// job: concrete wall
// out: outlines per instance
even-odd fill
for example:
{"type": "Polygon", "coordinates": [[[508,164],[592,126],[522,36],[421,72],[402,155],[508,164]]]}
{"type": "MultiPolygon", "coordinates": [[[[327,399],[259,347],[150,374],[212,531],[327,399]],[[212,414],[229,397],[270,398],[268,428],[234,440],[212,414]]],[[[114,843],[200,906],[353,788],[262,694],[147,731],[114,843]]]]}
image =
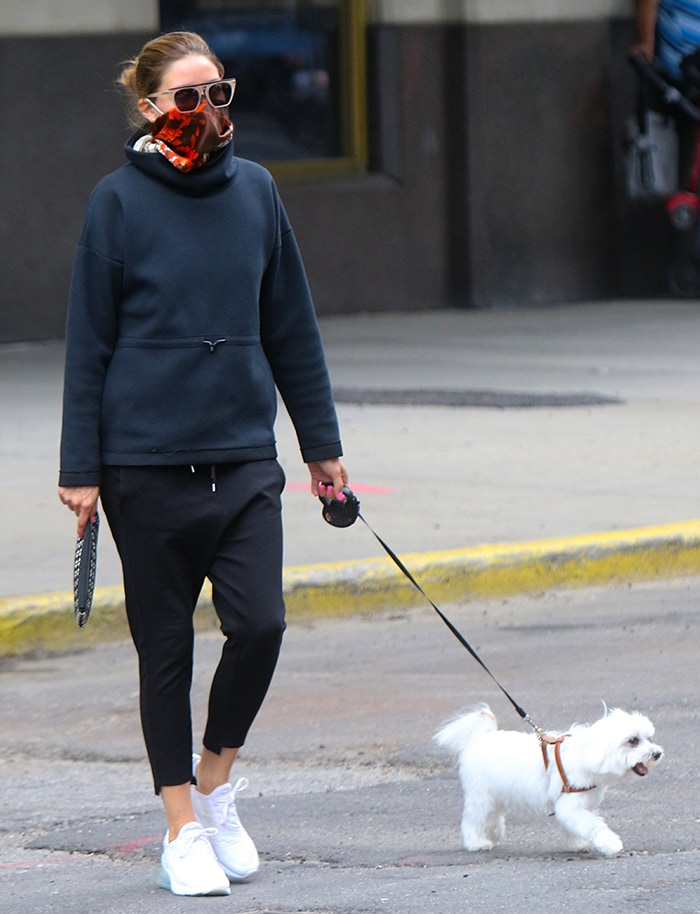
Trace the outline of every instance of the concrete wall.
{"type": "Polygon", "coordinates": [[[629,16],[634,0],[370,0],[369,7],[372,22],[384,24],[429,24],[455,22],[464,23],[495,23],[540,22],[587,21],[629,16]]]}
{"type": "Polygon", "coordinates": [[[0,0],[0,34],[5,36],[16,35],[81,35],[135,31],[155,31],[158,26],[158,0],[29,0],[23,3],[12,0],[0,0]]]}
{"type": "MultiPolygon", "coordinates": [[[[634,82],[625,58],[632,31],[628,0],[592,0],[575,4],[568,0],[379,0],[370,4],[369,65],[370,173],[342,180],[281,184],[281,191],[298,235],[320,313],[464,306],[497,307],[659,292],[664,231],[657,212],[640,214],[622,201],[618,188],[621,120],[632,106],[634,82]]],[[[4,179],[0,191],[0,341],[61,336],[72,253],[88,193],[100,176],[123,162],[122,144],[128,135],[122,103],[113,83],[120,61],[136,53],[153,32],[154,3],[81,2],[90,12],[79,35],[74,2],[45,0],[43,5],[64,12],[61,29],[40,32],[36,4],[24,5],[33,15],[0,16],[0,100],[6,113],[16,112],[2,145],[4,179]],[[27,73],[44,94],[27,94],[27,73]]]]}
{"type": "Polygon", "coordinates": [[[121,98],[114,84],[118,63],[140,47],[142,36],[118,35],[0,38],[0,102],[12,127],[4,132],[1,155],[3,179],[0,194],[0,340],[60,337],[64,333],[65,303],[72,258],[88,194],[101,175],[123,163],[121,147],[128,134],[121,98]]]}
{"type": "Polygon", "coordinates": [[[525,299],[537,303],[603,297],[610,292],[609,252],[610,248],[611,150],[607,114],[609,106],[607,72],[609,25],[601,21],[590,23],[550,23],[476,27],[465,33],[466,196],[463,203],[468,214],[471,303],[482,306],[516,305],[525,299]]]}

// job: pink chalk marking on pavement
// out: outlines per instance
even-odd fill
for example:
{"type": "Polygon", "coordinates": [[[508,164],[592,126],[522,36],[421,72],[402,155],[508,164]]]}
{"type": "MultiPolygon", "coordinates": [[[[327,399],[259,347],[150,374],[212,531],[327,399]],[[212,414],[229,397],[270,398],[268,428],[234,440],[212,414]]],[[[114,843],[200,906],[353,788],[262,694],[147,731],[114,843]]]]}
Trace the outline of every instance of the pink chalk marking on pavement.
{"type": "MultiPolygon", "coordinates": [[[[52,851],[52,858],[43,858],[39,860],[31,860],[0,863],[0,872],[5,871],[48,869],[63,866],[67,863],[78,863],[85,860],[93,852],[85,852],[74,853],[63,851],[52,851]]],[[[116,843],[105,848],[103,852],[109,855],[125,857],[149,845],[160,845],[162,839],[158,837],[147,837],[149,838],[134,839],[116,843]]]]}
{"type": "MultiPolygon", "coordinates": [[[[64,866],[67,862],[78,863],[90,856],[91,852],[74,853],[63,851],[52,851],[52,858],[43,858],[39,860],[17,861],[0,864],[0,871],[10,871],[55,868],[59,866],[64,866]]],[[[160,845],[162,839],[158,837],[139,838],[116,843],[105,848],[104,853],[116,856],[125,857],[149,845],[160,845]]]]}
{"type": "Polygon", "coordinates": [[[121,856],[126,856],[140,849],[145,846],[152,844],[160,843],[161,839],[157,837],[150,837],[148,838],[134,839],[116,843],[106,848],[106,852],[110,854],[117,854],[121,856]]]}

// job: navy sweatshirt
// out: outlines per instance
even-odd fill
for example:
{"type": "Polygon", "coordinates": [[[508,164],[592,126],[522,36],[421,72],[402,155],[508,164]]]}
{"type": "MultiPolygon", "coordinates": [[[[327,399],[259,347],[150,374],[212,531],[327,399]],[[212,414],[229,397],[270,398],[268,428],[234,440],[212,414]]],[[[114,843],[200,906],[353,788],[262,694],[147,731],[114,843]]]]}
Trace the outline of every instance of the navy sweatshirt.
{"type": "Polygon", "coordinates": [[[99,181],[90,198],[74,262],[67,322],[63,423],[59,485],[99,485],[101,465],[166,465],[237,462],[276,457],[274,428],[279,390],[292,420],[305,463],[342,455],[332,392],[311,297],[297,245],[271,175],[260,165],[235,157],[231,145],[214,154],[206,166],[183,174],[158,153],[136,151],[127,144],[128,163],[99,181]]]}

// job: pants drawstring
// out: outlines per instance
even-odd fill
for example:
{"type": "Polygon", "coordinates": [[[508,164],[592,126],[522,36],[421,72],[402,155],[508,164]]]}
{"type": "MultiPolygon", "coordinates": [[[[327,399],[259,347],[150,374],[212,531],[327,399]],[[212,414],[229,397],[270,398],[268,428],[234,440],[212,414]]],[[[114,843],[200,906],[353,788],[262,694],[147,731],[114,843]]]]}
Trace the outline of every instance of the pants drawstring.
{"type": "MultiPolygon", "coordinates": [[[[210,465],[210,475],[211,489],[212,493],[216,493],[217,489],[216,476],[216,465],[210,465]]],[[[194,465],[190,464],[190,469],[192,474],[196,474],[196,469],[194,465]]]]}

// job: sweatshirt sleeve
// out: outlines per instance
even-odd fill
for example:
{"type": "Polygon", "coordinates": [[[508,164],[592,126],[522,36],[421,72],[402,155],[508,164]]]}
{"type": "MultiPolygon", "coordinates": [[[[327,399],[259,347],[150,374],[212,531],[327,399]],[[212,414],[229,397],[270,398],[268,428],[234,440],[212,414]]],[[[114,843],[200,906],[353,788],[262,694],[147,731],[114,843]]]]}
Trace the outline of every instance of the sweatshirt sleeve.
{"type": "Polygon", "coordinates": [[[121,297],[123,270],[116,236],[121,222],[114,207],[109,207],[93,192],[74,259],[67,314],[62,431],[61,435],[59,484],[64,486],[99,485],[101,472],[100,441],[100,415],[105,375],[116,341],[118,303],[121,297]]]}
{"type": "Polygon", "coordinates": [[[275,204],[278,209],[279,238],[264,276],[261,291],[261,338],[275,381],[295,428],[303,460],[307,463],[342,456],[342,447],[331,385],[312,299],[297,243],[280,199],[275,192],[275,204]]]}

